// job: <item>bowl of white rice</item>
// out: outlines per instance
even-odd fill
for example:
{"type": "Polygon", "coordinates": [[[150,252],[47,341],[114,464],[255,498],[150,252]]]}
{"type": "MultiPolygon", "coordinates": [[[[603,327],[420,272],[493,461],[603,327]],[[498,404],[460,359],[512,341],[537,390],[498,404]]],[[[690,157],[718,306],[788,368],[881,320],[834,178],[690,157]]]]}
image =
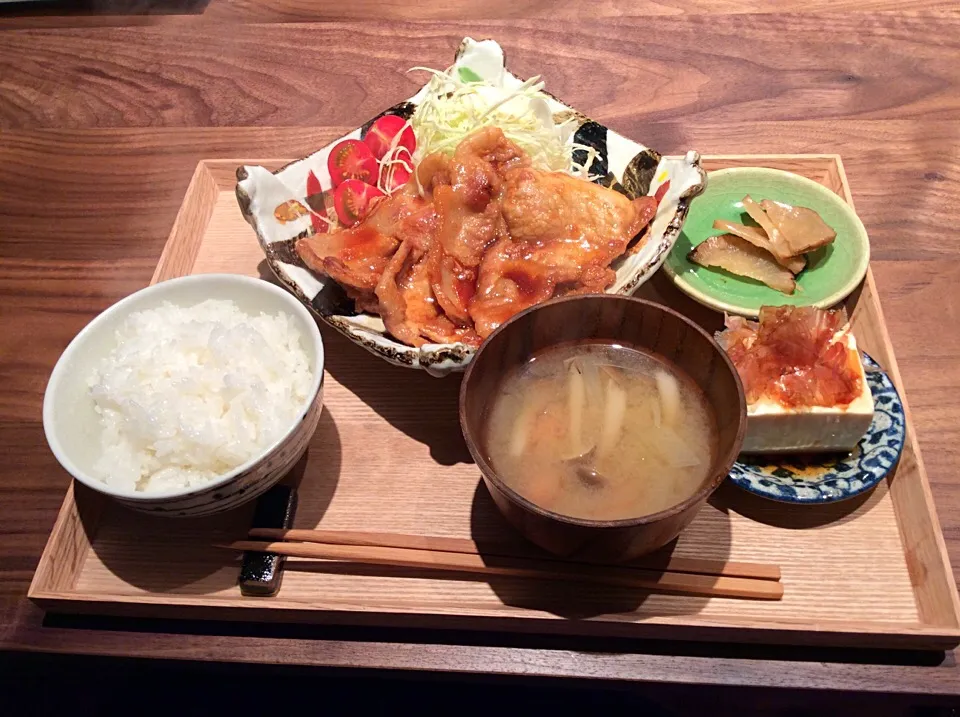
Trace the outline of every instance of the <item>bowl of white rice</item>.
{"type": "Polygon", "coordinates": [[[283,477],[304,454],[321,414],[324,350],[317,324],[307,309],[288,292],[262,280],[236,275],[207,274],[179,278],[155,284],[116,303],[87,325],[67,347],[54,369],[44,397],[43,420],[47,440],[58,461],[76,480],[135,509],[168,516],[201,516],[228,510],[257,497],[283,477]]]}

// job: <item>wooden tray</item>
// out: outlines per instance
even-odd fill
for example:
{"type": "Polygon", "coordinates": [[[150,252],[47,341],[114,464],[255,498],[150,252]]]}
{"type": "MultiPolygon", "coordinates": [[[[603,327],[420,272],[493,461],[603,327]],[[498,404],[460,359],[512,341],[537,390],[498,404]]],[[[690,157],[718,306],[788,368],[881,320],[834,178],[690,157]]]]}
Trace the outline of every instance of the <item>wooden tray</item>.
{"type": "MultiPolygon", "coordinates": [[[[781,564],[785,594],[781,603],[627,593],[623,590],[498,579],[494,582],[443,578],[405,570],[331,568],[321,572],[289,561],[282,588],[276,598],[243,598],[237,589],[238,563],[232,555],[205,546],[244,535],[252,516],[250,507],[207,519],[173,520],[134,514],[78,484],[69,490],[28,594],[47,610],[114,615],[509,630],[543,634],[610,635],[698,640],[946,649],[960,644],[960,604],[908,411],[908,442],[896,474],[861,499],[821,507],[779,505],[724,486],[679,539],[674,554],[781,564]]],[[[371,530],[473,538],[481,543],[519,541],[496,511],[464,446],[457,421],[458,376],[435,380],[423,372],[392,367],[323,326],[327,356],[326,409],[308,452],[290,479],[300,484],[296,527],[371,530]]],[[[287,160],[206,160],[199,164],[152,281],[195,273],[230,272],[270,278],[253,233],[242,218],[234,196],[235,170],[241,163],[281,167],[287,160]]],[[[839,156],[831,155],[713,157],[705,160],[705,167],[766,166],[789,170],[821,182],[852,203],[839,156]]],[[[871,273],[850,303],[857,340],[901,385],[871,273]]],[[[661,273],[637,293],[667,302],[715,330],[723,318],[682,297],[661,273]]]]}

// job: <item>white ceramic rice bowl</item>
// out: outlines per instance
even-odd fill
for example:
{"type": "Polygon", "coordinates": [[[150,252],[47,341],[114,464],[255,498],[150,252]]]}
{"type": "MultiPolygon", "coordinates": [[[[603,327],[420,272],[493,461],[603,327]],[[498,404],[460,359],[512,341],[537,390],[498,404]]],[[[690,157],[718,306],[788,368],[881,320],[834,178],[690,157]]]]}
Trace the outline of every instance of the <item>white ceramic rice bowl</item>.
{"type": "Polygon", "coordinates": [[[207,274],[177,278],[150,286],[119,301],[91,321],[70,343],[56,364],[46,389],[43,406],[43,426],[48,443],[60,465],[79,482],[135,510],[172,517],[200,516],[226,511],[256,498],[280,480],[302,456],[317,426],[322,409],[324,350],[319,330],[311,313],[290,293],[263,280],[237,275],[207,274]],[[309,359],[313,378],[306,403],[286,432],[257,456],[225,474],[201,486],[147,493],[113,487],[94,476],[92,468],[99,455],[101,422],[88,389],[87,379],[97,363],[113,349],[115,331],[131,313],[158,307],[164,302],[182,306],[194,305],[208,299],[231,300],[245,313],[283,313],[290,316],[301,335],[301,344],[309,359]]]}

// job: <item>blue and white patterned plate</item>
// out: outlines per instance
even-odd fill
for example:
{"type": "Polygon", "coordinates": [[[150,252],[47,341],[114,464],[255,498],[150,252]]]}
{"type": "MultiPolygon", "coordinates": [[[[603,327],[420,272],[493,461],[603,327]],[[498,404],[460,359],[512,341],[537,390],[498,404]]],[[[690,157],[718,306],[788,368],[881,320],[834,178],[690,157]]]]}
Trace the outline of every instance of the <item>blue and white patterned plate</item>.
{"type": "Polygon", "coordinates": [[[851,454],[844,456],[822,456],[777,458],[777,463],[771,463],[771,457],[754,457],[742,456],[734,465],[728,477],[739,487],[766,498],[788,503],[821,504],[843,500],[859,495],[873,488],[897,465],[905,442],[905,420],[902,402],[890,378],[871,357],[863,353],[863,362],[867,370],[866,377],[875,405],[875,413],[869,429],[851,454]]]}

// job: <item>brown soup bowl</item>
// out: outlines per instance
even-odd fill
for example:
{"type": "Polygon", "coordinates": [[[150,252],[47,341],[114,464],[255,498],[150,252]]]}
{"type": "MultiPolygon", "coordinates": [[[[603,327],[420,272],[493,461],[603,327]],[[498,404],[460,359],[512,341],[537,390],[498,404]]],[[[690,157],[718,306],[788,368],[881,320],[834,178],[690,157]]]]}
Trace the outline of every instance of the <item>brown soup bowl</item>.
{"type": "Polygon", "coordinates": [[[653,302],[616,295],[586,295],[554,300],[523,311],[498,328],[482,345],[469,366],[462,383],[460,398],[460,421],[466,443],[498,508],[512,525],[529,540],[551,553],[578,559],[602,562],[621,562],[651,552],[669,543],[692,521],[705,502],[727,476],[741,448],[746,425],[746,406],[741,380],[727,355],[708,333],[677,312],[653,302]],[[699,386],[713,410],[717,424],[717,450],[708,477],[697,492],[685,501],[659,513],[627,519],[607,521],[580,519],[561,515],[532,503],[508,486],[492,467],[486,444],[486,419],[504,376],[540,351],[559,344],[590,340],[611,341],[657,354],[669,360],[699,386]]]}

